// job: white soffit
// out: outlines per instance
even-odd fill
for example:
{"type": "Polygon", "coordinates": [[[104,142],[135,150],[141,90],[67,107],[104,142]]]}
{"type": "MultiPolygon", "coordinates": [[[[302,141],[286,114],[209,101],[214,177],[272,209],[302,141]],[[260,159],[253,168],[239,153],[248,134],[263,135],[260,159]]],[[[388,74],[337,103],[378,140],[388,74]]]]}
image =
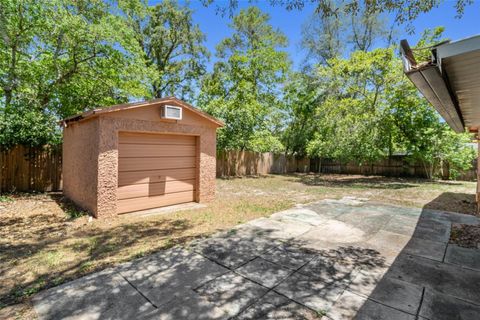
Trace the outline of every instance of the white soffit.
{"type": "Polygon", "coordinates": [[[402,40],[401,45],[405,73],[418,89],[435,108],[450,126],[457,132],[463,132],[465,127],[473,131],[480,129],[480,35],[453,42],[444,42],[432,48],[432,60],[418,65],[406,40],[402,40]]]}
{"type": "Polygon", "coordinates": [[[460,54],[442,57],[442,73],[445,74],[451,89],[456,97],[458,104],[465,126],[477,129],[480,127],[480,40],[479,46],[476,50],[460,54]]]}
{"type": "Polygon", "coordinates": [[[446,84],[437,66],[433,65],[429,65],[406,73],[408,77],[422,94],[435,108],[446,122],[448,123],[451,128],[457,132],[464,132],[464,125],[461,118],[456,110],[455,103],[450,94],[446,84]]]}
{"type": "Polygon", "coordinates": [[[451,57],[456,56],[475,51],[480,49],[480,35],[476,35],[471,37],[451,42],[443,43],[435,47],[437,60],[441,69],[442,60],[451,57]]]}

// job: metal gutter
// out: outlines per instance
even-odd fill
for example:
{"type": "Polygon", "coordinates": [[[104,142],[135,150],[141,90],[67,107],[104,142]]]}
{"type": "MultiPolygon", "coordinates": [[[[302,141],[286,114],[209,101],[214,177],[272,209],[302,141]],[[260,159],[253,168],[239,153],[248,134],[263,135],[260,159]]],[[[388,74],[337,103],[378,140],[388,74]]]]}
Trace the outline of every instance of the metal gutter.
{"type": "Polygon", "coordinates": [[[406,40],[401,40],[401,51],[404,68],[404,72],[406,75],[429,102],[440,114],[453,130],[459,133],[465,131],[465,125],[455,96],[450,89],[448,81],[442,74],[437,61],[432,56],[432,61],[420,64],[417,63],[411,50],[406,40]]]}

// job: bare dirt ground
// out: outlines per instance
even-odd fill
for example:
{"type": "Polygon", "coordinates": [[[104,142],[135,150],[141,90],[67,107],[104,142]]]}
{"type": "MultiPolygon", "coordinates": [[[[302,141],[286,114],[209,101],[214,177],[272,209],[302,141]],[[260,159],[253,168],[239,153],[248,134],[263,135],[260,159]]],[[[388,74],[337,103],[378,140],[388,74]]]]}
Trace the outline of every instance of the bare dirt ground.
{"type": "Polygon", "coordinates": [[[480,249],[480,226],[478,225],[455,224],[452,226],[452,230],[450,239],[450,243],[454,243],[462,247],[480,249]]]}
{"type": "Polygon", "coordinates": [[[183,244],[197,238],[207,236],[217,231],[231,228],[232,226],[288,208],[298,203],[306,203],[328,198],[340,198],[346,196],[363,197],[375,202],[443,210],[475,215],[475,182],[436,181],[352,175],[329,175],[297,174],[217,180],[217,199],[204,208],[145,217],[121,216],[104,220],[94,219],[89,222],[89,218],[64,201],[60,194],[31,194],[1,195],[0,200],[0,318],[33,318],[34,314],[29,305],[29,296],[44,289],[101,269],[179,244],[183,244]]]}

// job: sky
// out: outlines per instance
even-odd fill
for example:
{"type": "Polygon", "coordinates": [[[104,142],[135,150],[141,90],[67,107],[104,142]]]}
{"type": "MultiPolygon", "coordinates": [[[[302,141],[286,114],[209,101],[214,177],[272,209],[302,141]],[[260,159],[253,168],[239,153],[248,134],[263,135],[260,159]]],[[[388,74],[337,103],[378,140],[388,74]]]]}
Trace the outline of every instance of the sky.
{"type": "MultiPolygon", "coordinates": [[[[415,34],[407,34],[405,26],[398,26],[397,39],[407,39],[410,44],[415,44],[419,38],[423,30],[440,26],[445,26],[445,31],[444,36],[449,39],[453,40],[457,40],[474,35],[480,34],[480,0],[474,0],[474,4],[467,7],[462,18],[456,19],[456,11],[454,7],[455,1],[447,0],[439,7],[434,9],[428,13],[420,15],[413,23],[415,30],[415,34]]],[[[278,6],[273,7],[269,5],[267,1],[258,0],[252,3],[247,0],[239,0],[239,9],[248,7],[250,5],[255,5],[261,8],[263,12],[268,12],[271,18],[270,23],[284,33],[289,38],[289,44],[287,50],[293,63],[294,68],[299,68],[304,60],[306,54],[300,47],[302,25],[306,22],[314,10],[314,6],[310,4],[300,11],[296,10],[290,11],[278,6]]],[[[190,6],[194,11],[193,20],[199,25],[201,30],[205,33],[207,38],[206,45],[212,54],[212,59],[210,63],[209,68],[213,65],[215,58],[214,54],[216,45],[223,39],[231,35],[232,31],[229,27],[230,18],[216,14],[215,3],[228,5],[226,0],[216,0],[212,6],[205,8],[199,0],[190,0],[190,6]]],[[[152,5],[159,1],[151,1],[152,5]]]]}

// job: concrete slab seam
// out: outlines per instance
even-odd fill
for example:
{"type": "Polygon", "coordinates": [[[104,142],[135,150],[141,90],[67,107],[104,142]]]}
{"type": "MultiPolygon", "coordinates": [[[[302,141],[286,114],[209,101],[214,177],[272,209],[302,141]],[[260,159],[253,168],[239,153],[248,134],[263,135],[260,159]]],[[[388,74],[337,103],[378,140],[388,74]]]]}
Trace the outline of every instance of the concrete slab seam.
{"type": "Polygon", "coordinates": [[[418,319],[420,312],[423,302],[424,298],[426,289],[426,287],[422,287],[422,292],[419,306],[418,307],[417,311],[415,315],[418,319]]]}
{"type": "Polygon", "coordinates": [[[147,297],[132,283],[125,277],[119,272],[114,272],[117,274],[127,282],[130,286],[134,288],[134,290],[138,292],[143,298],[155,308],[158,309],[158,306],[154,303],[147,297]]]}
{"type": "Polygon", "coordinates": [[[480,270],[478,269],[470,268],[472,267],[462,265],[449,262],[442,262],[446,265],[463,269],[470,271],[476,272],[480,272],[480,270]]]}
{"type": "MultiPolygon", "coordinates": [[[[446,255],[449,244],[449,242],[447,242],[447,245],[446,245],[442,261],[443,264],[445,261],[446,255]]],[[[452,222],[450,222],[449,227],[449,233],[451,236],[452,228],[452,222]]]]}
{"type": "MultiPolygon", "coordinates": [[[[402,313],[409,314],[407,315],[412,315],[417,317],[417,315],[413,314],[403,310],[399,309],[395,307],[390,306],[378,300],[368,297],[365,299],[381,305],[388,308],[393,309],[402,313]]],[[[360,297],[365,298],[365,296],[359,294],[351,291],[347,291],[355,295],[360,297]]],[[[423,298],[423,292],[422,294],[422,300],[423,298]]],[[[343,290],[346,291],[348,290],[343,290]]]]}

